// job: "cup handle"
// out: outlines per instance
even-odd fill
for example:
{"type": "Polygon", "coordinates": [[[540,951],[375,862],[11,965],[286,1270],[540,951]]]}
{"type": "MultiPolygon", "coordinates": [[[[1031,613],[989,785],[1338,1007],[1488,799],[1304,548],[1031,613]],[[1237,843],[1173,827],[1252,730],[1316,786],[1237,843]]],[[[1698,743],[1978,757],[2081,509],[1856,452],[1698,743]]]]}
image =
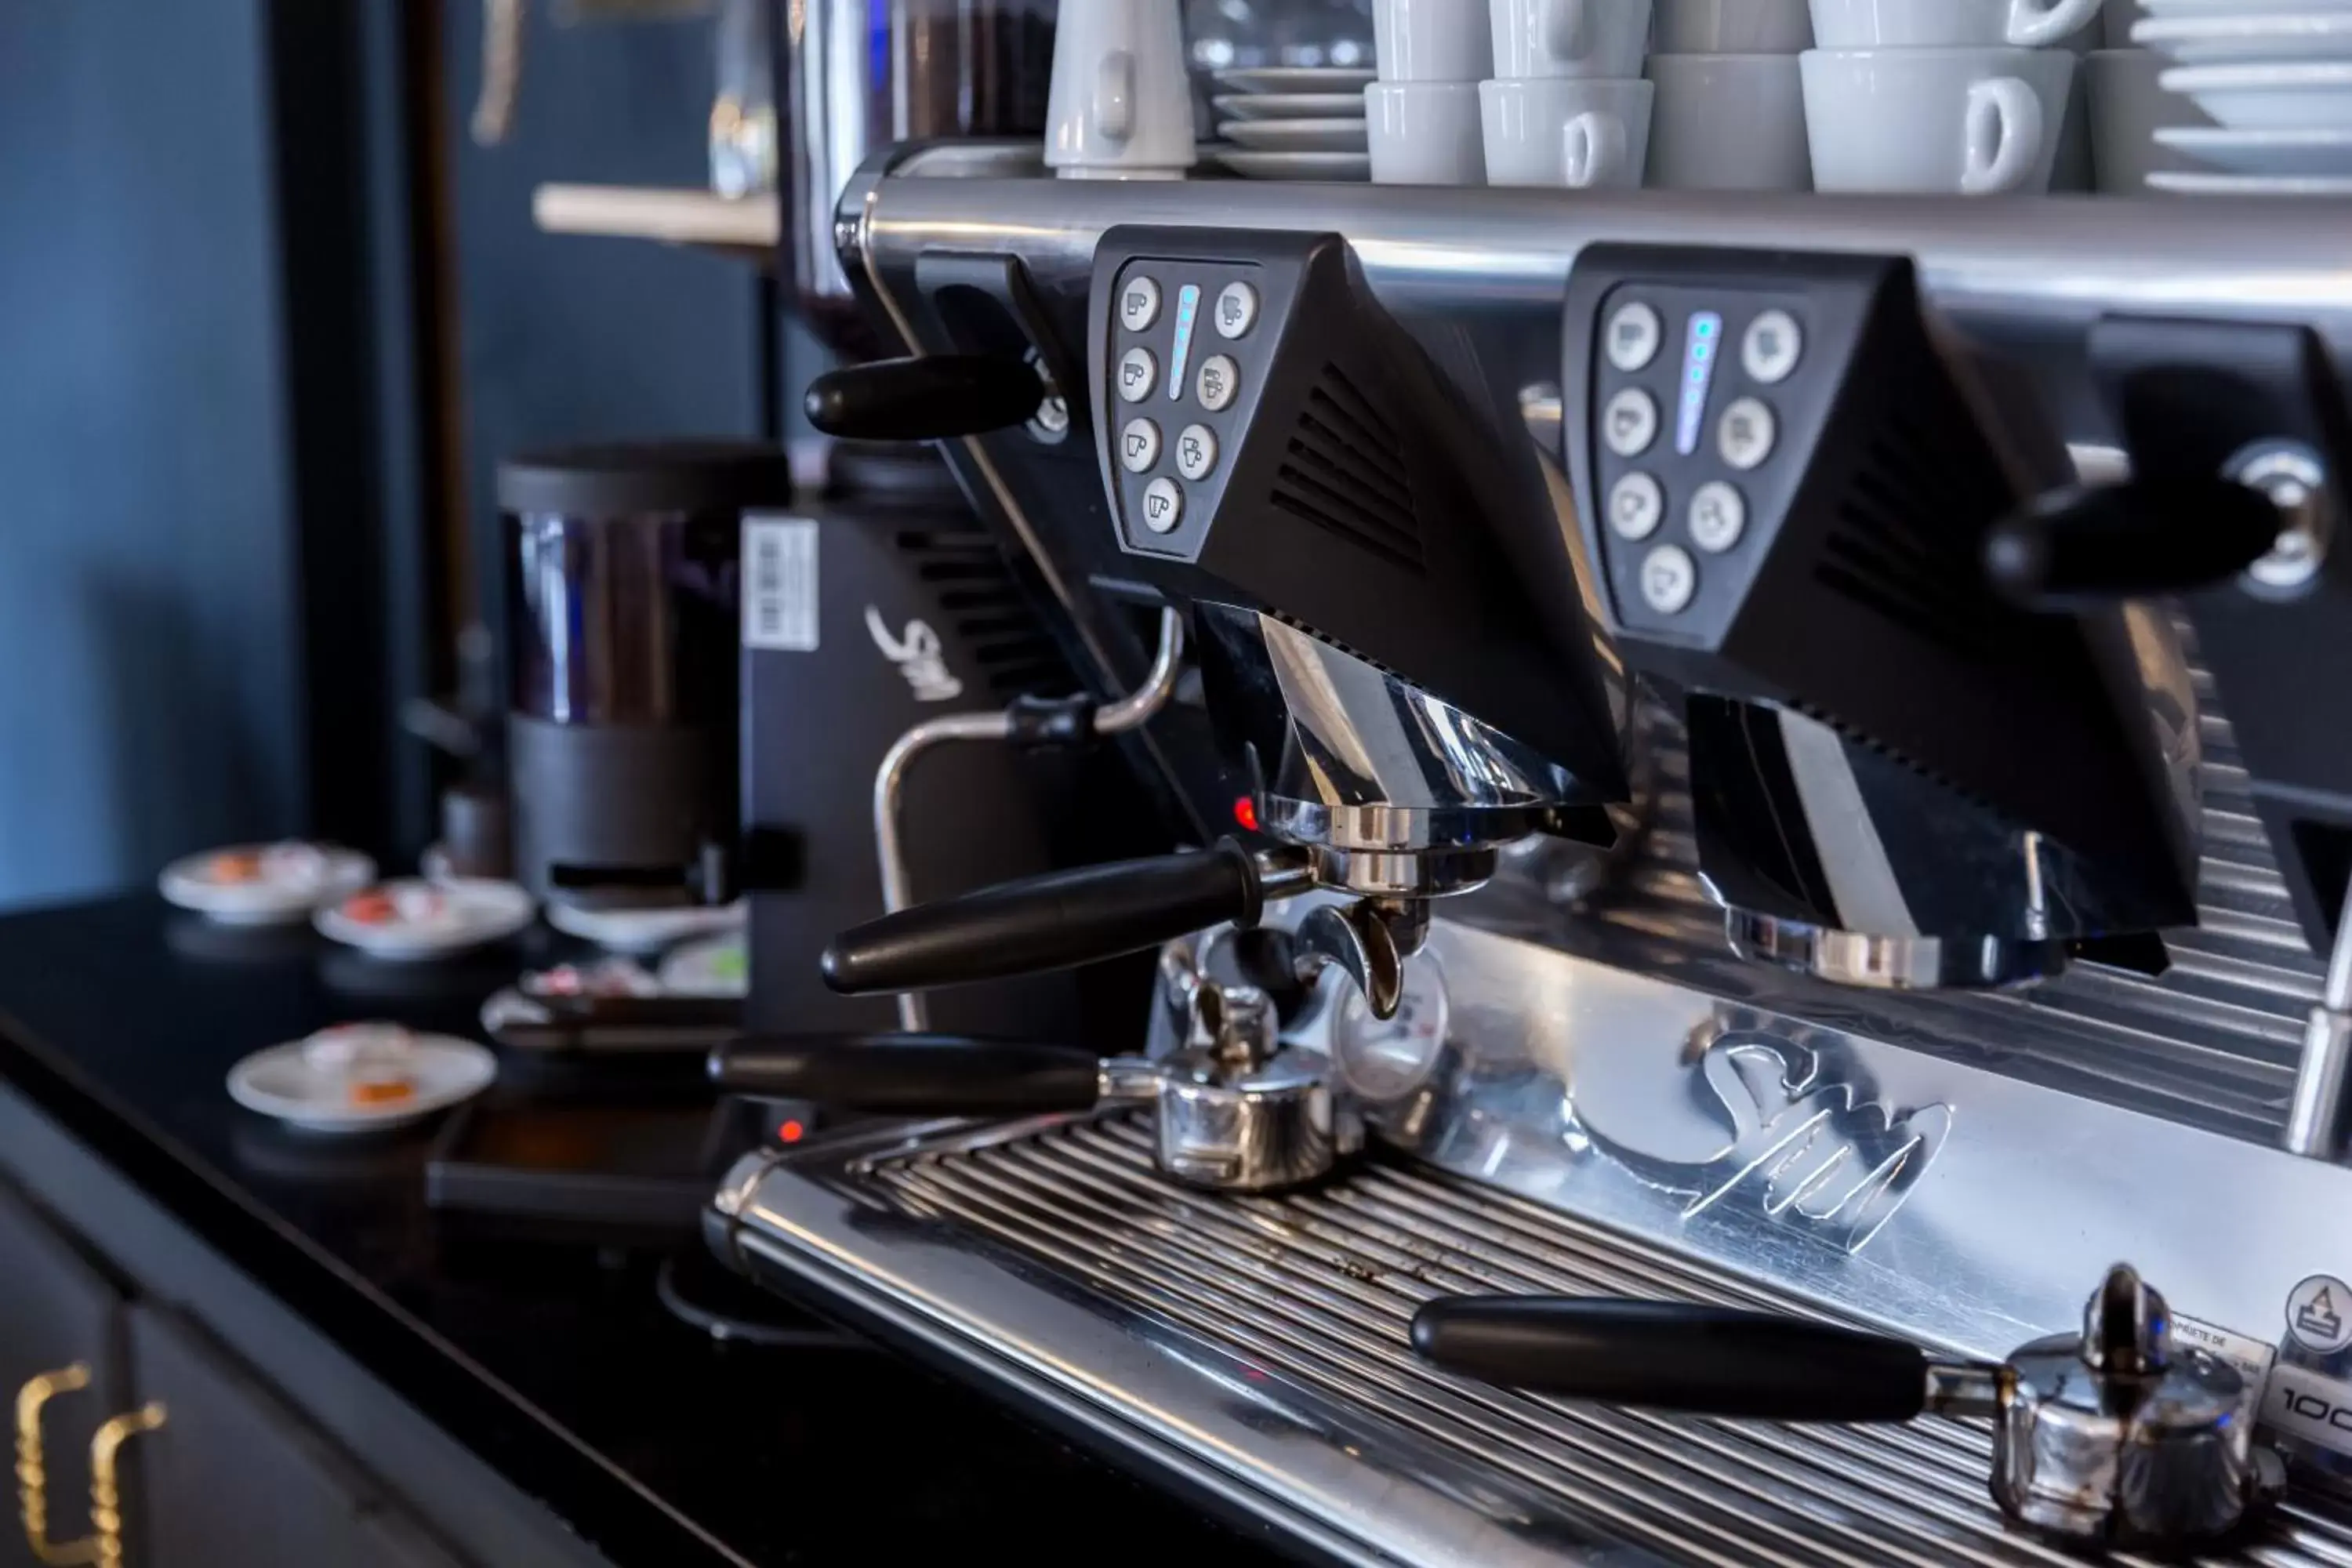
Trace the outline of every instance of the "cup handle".
{"type": "Polygon", "coordinates": [[[1096,126],[1100,134],[1112,141],[1126,141],[1133,129],[1135,75],[1135,60],[1130,51],[1114,50],[1106,54],[1098,63],[1092,108],[1096,126]]]}
{"type": "Polygon", "coordinates": [[[1568,121],[1563,130],[1563,158],[1568,187],[1582,189],[1612,184],[1622,174],[1629,158],[1629,142],[1624,123],[1615,114],[1595,110],[1580,113],[1568,121]]]}
{"type": "Polygon", "coordinates": [[[1580,58],[1591,50],[1591,29],[1590,0],[1543,0],[1546,26],[1545,43],[1547,51],[1553,58],[1569,59],[1580,58]]]}
{"type": "Polygon", "coordinates": [[[2104,0],[2059,0],[2045,6],[2041,0],[2012,0],[2005,36],[2012,47],[2037,47],[2057,43],[2090,22],[2099,11],[2104,0]]]}
{"type": "Polygon", "coordinates": [[[2039,97],[2026,82],[2005,76],[1972,83],[1968,94],[1964,129],[1965,142],[1961,193],[1973,195],[2012,192],[2023,186],[2042,151],[2045,122],[2039,97]]]}

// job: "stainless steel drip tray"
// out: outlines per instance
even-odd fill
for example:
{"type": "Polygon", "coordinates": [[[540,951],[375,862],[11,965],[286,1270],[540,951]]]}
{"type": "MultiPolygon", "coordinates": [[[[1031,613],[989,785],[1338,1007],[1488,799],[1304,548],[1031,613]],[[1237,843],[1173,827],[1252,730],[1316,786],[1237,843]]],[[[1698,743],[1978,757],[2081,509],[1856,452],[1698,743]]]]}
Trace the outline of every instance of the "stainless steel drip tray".
{"type": "MultiPolygon", "coordinates": [[[[709,1216],[714,1238],[751,1275],[823,1299],[1274,1524],[1311,1554],[1375,1563],[2064,1564],[2081,1561],[2009,1530],[1986,1494],[1990,1434],[1978,1425],[1927,1419],[1903,1427],[1795,1426],[1655,1415],[1518,1395],[1427,1370],[1410,1353],[1405,1330],[1416,1305],[1434,1295],[1487,1291],[1676,1297],[1817,1314],[1810,1307],[1645,1242],[1413,1163],[1378,1159],[1315,1191],[1270,1199],[1202,1194],[1170,1182],[1152,1164],[1147,1130],[1126,1116],[921,1132],[883,1149],[751,1158],[733,1173],[709,1216]]],[[[2352,1522],[2301,1500],[2231,1561],[2288,1568],[2352,1565],[2352,1522]]]]}

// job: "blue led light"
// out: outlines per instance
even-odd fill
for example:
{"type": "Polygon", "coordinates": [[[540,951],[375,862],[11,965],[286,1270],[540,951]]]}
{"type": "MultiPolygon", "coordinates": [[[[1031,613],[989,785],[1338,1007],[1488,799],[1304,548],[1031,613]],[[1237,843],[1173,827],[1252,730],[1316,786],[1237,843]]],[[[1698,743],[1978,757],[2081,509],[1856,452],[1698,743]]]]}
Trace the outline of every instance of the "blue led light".
{"type": "Polygon", "coordinates": [[[1697,450],[1714,366],[1716,341],[1722,329],[1722,317],[1714,311],[1697,311],[1691,317],[1687,332],[1683,384],[1677,410],[1675,446],[1678,453],[1687,456],[1697,450]]]}
{"type": "Polygon", "coordinates": [[[1171,369],[1168,380],[1168,396],[1171,401],[1181,401],[1185,392],[1189,356],[1202,290],[1198,285],[1185,284],[1179,289],[1171,369]]]}

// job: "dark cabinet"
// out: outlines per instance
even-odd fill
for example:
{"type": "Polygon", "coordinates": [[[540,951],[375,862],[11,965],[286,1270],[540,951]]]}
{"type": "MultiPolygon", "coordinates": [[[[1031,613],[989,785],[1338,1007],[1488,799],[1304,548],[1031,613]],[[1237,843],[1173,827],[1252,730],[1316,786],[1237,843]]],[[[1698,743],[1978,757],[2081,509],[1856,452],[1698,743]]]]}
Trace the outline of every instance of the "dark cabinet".
{"type": "Polygon", "coordinates": [[[41,1568],[27,1534],[37,1522],[51,1541],[76,1541],[89,1532],[89,1447],[99,1424],[128,1404],[121,1346],[125,1300],[114,1283],[12,1190],[0,1184],[0,1385],[20,1420],[31,1404],[38,1447],[26,1453],[20,1442],[17,1505],[0,1522],[0,1568],[41,1568]],[[27,1505],[46,1521],[25,1519],[27,1505]]]}

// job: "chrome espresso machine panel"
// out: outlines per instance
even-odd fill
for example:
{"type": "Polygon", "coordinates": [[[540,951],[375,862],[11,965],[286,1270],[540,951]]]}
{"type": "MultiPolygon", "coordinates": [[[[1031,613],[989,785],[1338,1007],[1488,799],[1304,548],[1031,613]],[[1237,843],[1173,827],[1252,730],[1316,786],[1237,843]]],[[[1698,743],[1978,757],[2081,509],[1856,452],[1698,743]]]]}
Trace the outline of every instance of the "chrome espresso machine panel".
{"type": "MultiPolygon", "coordinates": [[[[2084,1549],[2313,1567],[2352,1560],[2337,1413],[2352,1401],[2352,1198],[2337,1117],[2352,1014],[2352,942],[2323,975],[2348,862],[2335,855],[2348,693],[2275,652],[2351,624],[2334,537],[2352,304],[2340,214],[2323,205],[1855,200],[980,178],[971,153],[869,164],[840,208],[844,267],[913,355],[969,353],[934,308],[943,278],[998,277],[1071,398],[1063,432],[1010,424],[947,443],[969,489],[1080,627],[1163,604],[1187,616],[1206,723],[1255,836],[1131,875],[1212,930],[1166,944],[1144,1113],[1139,1065],[1049,1052],[965,1099],[1021,1120],[890,1125],[739,1167],[712,1205],[711,1241],[743,1268],[919,1352],[1323,1560],[1357,1563],[2055,1563],[2084,1549]],[[1170,1093],[1223,1113],[1255,1093],[1258,1074],[1299,1092],[1285,1135],[1316,1159],[1203,1176],[1224,1132],[1199,1120],[1171,1157],[1170,1093]],[[1410,503],[1316,467],[1332,436],[1365,431],[1410,503]],[[1400,538],[1481,564],[1402,586],[1400,538]],[[1340,500],[1394,526],[1333,530],[1340,500]]],[[[873,961],[891,936],[954,937],[954,908],[843,945],[873,961]]],[[[1125,907],[1119,942],[1167,922],[1125,907]]]]}

